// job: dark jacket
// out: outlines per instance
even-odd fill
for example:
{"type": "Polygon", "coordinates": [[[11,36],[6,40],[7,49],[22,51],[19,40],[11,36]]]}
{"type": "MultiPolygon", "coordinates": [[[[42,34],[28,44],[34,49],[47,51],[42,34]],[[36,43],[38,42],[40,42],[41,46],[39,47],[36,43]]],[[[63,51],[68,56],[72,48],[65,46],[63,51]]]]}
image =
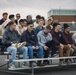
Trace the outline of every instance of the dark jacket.
{"type": "Polygon", "coordinates": [[[33,31],[29,32],[28,29],[27,30],[23,32],[22,37],[22,41],[26,41],[26,45],[29,46],[38,46],[38,41],[36,33],[33,31]]]}
{"type": "Polygon", "coordinates": [[[56,33],[54,29],[51,33],[52,35],[54,41],[55,39],[56,45],[60,45],[61,42],[63,44],[66,45],[68,44],[68,42],[65,38],[62,32],[61,31],[57,32],[56,33]]]}
{"type": "Polygon", "coordinates": [[[73,44],[72,35],[70,33],[66,34],[67,33],[63,32],[64,36],[66,39],[68,43],[69,44],[73,44]]]}
{"type": "Polygon", "coordinates": [[[15,20],[15,22],[18,26],[18,20],[15,20]]]}
{"type": "Polygon", "coordinates": [[[7,27],[3,35],[2,42],[4,44],[9,45],[7,46],[11,45],[11,42],[15,43],[20,42],[21,42],[21,37],[16,30],[11,31],[9,27],[7,27]]]}
{"type": "Polygon", "coordinates": [[[0,25],[2,25],[5,21],[2,19],[0,21],[0,25]]]}

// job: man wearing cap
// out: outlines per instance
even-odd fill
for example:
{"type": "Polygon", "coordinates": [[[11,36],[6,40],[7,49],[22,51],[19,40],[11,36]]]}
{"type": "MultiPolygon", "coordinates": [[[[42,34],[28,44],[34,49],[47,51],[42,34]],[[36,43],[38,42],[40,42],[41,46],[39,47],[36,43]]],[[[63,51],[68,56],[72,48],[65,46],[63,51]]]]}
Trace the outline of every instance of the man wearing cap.
{"type": "MultiPolygon", "coordinates": [[[[26,44],[28,48],[28,54],[30,59],[34,58],[33,57],[33,52],[37,52],[38,54],[38,58],[42,58],[43,56],[43,48],[42,47],[38,45],[38,41],[37,36],[33,29],[34,26],[32,21],[29,21],[27,24],[27,30],[23,32],[22,36],[22,40],[23,42],[26,41],[26,44]]],[[[38,61],[37,65],[39,66],[43,66],[45,65],[40,62],[42,61],[38,61]]],[[[31,67],[31,63],[30,61],[30,65],[31,67]]]]}

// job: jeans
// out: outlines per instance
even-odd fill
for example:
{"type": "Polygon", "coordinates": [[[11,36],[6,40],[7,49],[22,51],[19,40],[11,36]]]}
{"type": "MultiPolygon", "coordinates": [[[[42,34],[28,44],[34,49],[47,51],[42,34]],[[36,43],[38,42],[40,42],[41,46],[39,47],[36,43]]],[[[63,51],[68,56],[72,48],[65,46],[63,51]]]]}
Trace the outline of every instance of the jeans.
{"type": "Polygon", "coordinates": [[[55,53],[56,55],[56,49],[57,51],[56,46],[56,44],[54,40],[50,40],[52,41],[48,41],[45,45],[50,49],[50,47],[52,51],[51,55],[52,57],[55,53]]]}
{"type": "Polygon", "coordinates": [[[32,46],[28,46],[28,54],[30,59],[34,58],[33,57],[33,53],[36,52],[38,53],[38,58],[42,58],[43,56],[43,47],[39,46],[38,45],[38,50],[33,50],[32,46]]]}
{"type": "MultiPolygon", "coordinates": [[[[24,47],[17,49],[17,48],[13,46],[9,46],[7,49],[8,52],[12,53],[12,64],[15,64],[14,60],[16,59],[16,53],[19,52],[19,53],[23,53],[23,59],[26,59],[27,58],[27,54],[28,50],[27,52],[28,48],[24,46],[24,47]]],[[[25,63],[25,62],[24,61],[24,63],[25,63]]]]}

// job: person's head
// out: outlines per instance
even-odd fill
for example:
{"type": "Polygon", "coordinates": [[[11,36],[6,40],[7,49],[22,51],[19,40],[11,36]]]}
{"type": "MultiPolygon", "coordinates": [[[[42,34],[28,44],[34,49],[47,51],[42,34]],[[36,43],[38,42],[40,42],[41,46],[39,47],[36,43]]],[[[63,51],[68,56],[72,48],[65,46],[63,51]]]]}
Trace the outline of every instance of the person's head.
{"type": "Polygon", "coordinates": [[[1,15],[3,16],[3,20],[7,20],[8,14],[9,13],[5,12],[1,15]]]}
{"type": "Polygon", "coordinates": [[[15,30],[16,28],[16,24],[13,22],[11,21],[7,24],[8,28],[9,26],[11,30],[15,30]]]}
{"type": "Polygon", "coordinates": [[[51,16],[47,18],[49,19],[48,20],[52,22],[50,24],[54,23],[53,22],[53,17],[51,16]]]}
{"type": "Polygon", "coordinates": [[[32,21],[32,16],[31,15],[27,15],[26,19],[27,17],[27,21],[32,21]]]}
{"type": "Polygon", "coordinates": [[[43,21],[44,20],[40,19],[39,24],[40,27],[44,26],[43,25],[43,21]]]}
{"type": "Polygon", "coordinates": [[[48,19],[52,19],[50,20],[53,21],[53,16],[49,16],[48,19]]]}
{"type": "Polygon", "coordinates": [[[45,25],[45,19],[42,15],[41,19],[43,20],[43,25],[45,25]]]}
{"type": "Polygon", "coordinates": [[[38,24],[41,18],[40,14],[39,16],[38,14],[36,17],[36,21],[38,24]]]}
{"type": "Polygon", "coordinates": [[[60,31],[61,27],[59,23],[55,23],[54,22],[53,27],[55,30],[60,31]]]}
{"type": "Polygon", "coordinates": [[[32,21],[28,21],[30,22],[27,22],[27,29],[30,31],[32,31],[34,26],[32,21]]]}
{"type": "Polygon", "coordinates": [[[48,19],[48,25],[51,25],[51,19],[48,19]]]}
{"type": "Polygon", "coordinates": [[[9,19],[13,22],[15,22],[15,19],[13,14],[11,14],[10,16],[9,14],[9,19]]]}
{"type": "Polygon", "coordinates": [[[25,18],[24,21],[25,26],[27,26],[27,20],[25,18]]]}
{"type": "Polygon", "coordinates": [[[63,28],[65,32],[70,32],[70,26],[66,23],[64,23],[63,28]]]}
{"type": "Polygon", "coordinates": [[[46,34],[50,33],[51,29],[51,28],[48,24],[44,30],[44,34],[45,32],[46,34]]]}
{"type": "Polygon", "coordinates": [[[18,12],[16,15],[16,19],[18,20],[22,17],[21,16],[18,12]]]}
{"type": "Polygon", "coordinates": [[[20,19],[19,22],[19,23],[22,27],[25,26],[24,19],[20,19]]]}

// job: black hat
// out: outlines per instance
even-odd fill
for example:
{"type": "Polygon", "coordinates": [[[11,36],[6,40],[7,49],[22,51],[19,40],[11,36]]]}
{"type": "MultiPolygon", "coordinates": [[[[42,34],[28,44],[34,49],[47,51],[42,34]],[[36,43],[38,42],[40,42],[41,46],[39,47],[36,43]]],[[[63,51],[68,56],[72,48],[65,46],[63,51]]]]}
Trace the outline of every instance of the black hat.
{"type": "Polygon", "coordinates": [[[14,15],[12,13],[10,16],[9,14],[9,19],[14,18],[14,15]]]}
{"type": "Polygon", "coordinates": [[[27,24],[27,26],[31,24],[33,24],[33,22],[32,21],[28,21],[27,24]]]}
{"type": "Polygon", "coordinates": [[[66,23],[64,23],[63,28],[65,29],[69,27],[71,27],[66,23]]]}

